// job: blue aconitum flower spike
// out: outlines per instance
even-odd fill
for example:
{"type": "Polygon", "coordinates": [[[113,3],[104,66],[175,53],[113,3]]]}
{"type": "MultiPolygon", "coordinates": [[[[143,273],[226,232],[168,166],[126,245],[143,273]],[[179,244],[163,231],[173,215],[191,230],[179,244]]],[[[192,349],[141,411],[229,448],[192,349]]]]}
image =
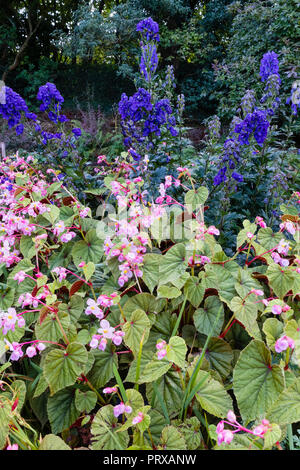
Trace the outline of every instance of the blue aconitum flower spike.
{"type": "Polygon", "coordinates": [[[242,121],[235,126],[235,132],[240,135],[238,137],[239,142],[243,145],[249,145],[249,138],[253,135],[258,144],[262,145],[267,137],[268,129],[270,124],[266,117],[266,112],[262,110],[257,109],[252,113],[248,114],[243,121],[242,121]]]}
{"type": "Polygon", "coordinates": [[[82,133],[80,128],[74,128],[73,127],[72,132],[75,136],[76,137],[80,137],[82,133]]]}
{"type": "Polygon", "coordinates": [[[266,81],[267,80],[269,76],[274,74],[279,76],[279,65],[278,58],[277,54],[273,51],[269,51],[263,55],[263,58],[261,59],[260,70],[260,75],[262,82],[266,81]]]}
{"type": "Polygon", "coordinates": [[[159,28],[158,23],[157,23],[150,17],[140,21],[137,25],[137,26],[136,30],[141,33],[142,36],[145,41],[155,41],[159,42],[160,41],[159,32],[159,28]]]}
{"type": "Polygon", "coordinates": [[[24,99],[17,93],[9,87],[4,87],[4,94],[5,98],[4,103],[0,104],[0,114],[7,122],[9,128],[15,128],[17,134],[19,135],[23,133],[25,127],[21,123],[22,116],[24,116],[31,120],[36,121],[37,117],[34,113],[30,113],[28,109],[27,105],[24,99]]]}

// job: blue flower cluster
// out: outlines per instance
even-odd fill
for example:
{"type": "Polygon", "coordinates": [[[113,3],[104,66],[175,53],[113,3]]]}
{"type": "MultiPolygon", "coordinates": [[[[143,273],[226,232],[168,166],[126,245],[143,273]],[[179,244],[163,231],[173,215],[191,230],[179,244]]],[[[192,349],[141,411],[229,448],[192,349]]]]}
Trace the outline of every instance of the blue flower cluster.
{"type": "Polygon", "coordinates": [[[148,136],[154,132],[157,136],[161,136],[161,126],[166,125],[168,129],[172,136],[178,136],[178,131],[172,126],[176,126],[175,118],[172,114],[172,108],[169,99],[161,99],[155,104],[153,113],[149,115],[145,122],[144,126],[143,135],[148,136]]]}
{"type": "Polygon", "coordinates": [[[273,51],[269,51],[263,55],[263,58],[261,59],[260,70],[260,75],[262,82],[266,81],[270,75],[278,75],[279,77],[279,65],[278,58],[277,54],[273,51]]]}
{"type": "MultiPolygon", "coordinates": [[[[48,117],[54,124],[64,123],[70,120],[64,115],[60,114],[62,106],[64,99],[63,97],[54,84],[48,82],[44,85],[40,87],[37,95],[37,99],[41,102],[40,107],[40,111],[47,112],[48,117]]],[[[75,149],[76,147],[73,142],[71,138],[66,137],[63,132],[55,132],[55,133],[43,131],[41,133],[43,145],[47,145],[48,141],[55,140],[61,140],[61,145],[75,149]]],[[[79,138],[81,135],[81,128],[73,128],[72,132],[75,139],[79,138]]],[[[62,156],[67,156],[69,151],[65,150],[62,156]]],[[[40,128],[35,130],[41,130],[40,128]]]]}
{"type": "Polygon", "coordinates": [[[24,115],[28,120],[37,121],[37,116],[33,113],[29,112],[27,105],[23,98],[17,93],[8,87],[4,87],[4,94],[2,89],[2,91],[5,103],[0,104],[0,114],[7,122],[9,128],[15,128],[16,134],[21,135],[24,130],[24,126],[21,121],[24,115]]]}
{"type": "Polygon", "coordinates": [[[142,52],[140,64],[140,71],[142,76],[149,82],[151,79],[157,68],[158,64],[158,60],[157,49],[155,44],[154,44],[149,43],[143,46],[142,47],[142,52]]]}
{"type": "MultiPolygon", "coordinates": [[[[68,135],[60,128],[55,132],[51,132],[43,131],[37,120],[36,114],[29,112],[27,104],[23,98],[9,87],[2,87],[1,94],[0,114],[7,122],[9,128],[15,128],[16,134],[21,135],[24,131],[23,119],[26,118],[35,122],[35,130],[41,138],[42,143],[45,145],[54,140],[59,141],[59,146],[63,151],[63,156],[68,155],[68,150],[76,148],[74,141],[81,136],[81,128],[72,128],[72,135],[68,135]]],[[[40,110],[47,112],[48,118],[58,126],[68,120],[66,116],[60,114],[61,106],[64,101],[64,99],[54,84],[48,83],[40,87],[36,98],[41,101],[40,110]]]]}
{"type": "MultiPolygon", "coordinates": [[[[240,162],[240,143],[236,139],[232,138],[228,138],[224,143],[223,149],[224,149],[223,153],[222,162],[224,165],[220,169],[214,179],[214,185],[218,185],[227,180],[228,173],[227,172],[228,169],[233,170],[236,166],[236,164],[240,162]]],[[[233,171],[230,176],[238,182],[243,182],[243,176],[235,171],[233,171]]]]}
{"type": "Polygon", "coordinates": [[[274,115],[276,110],[279,106],[281,102],[281,101],[278,95],[279,95],[280,88],[281,82],[279,75],[273,74],[268,77],[266,85],[264,92],[264,94],[261,99],[260,102],[262,104],[267,102],[268,104],[267,112],[269,116],[273,116],[274,115]]]}
{"type": "Polygon", "coordinates": [[[48,111],[48,116],[51,121],[57,124],[58,122],[62,123],[68,121],[67,117],[64,115],[60,115],[61,106],[64,101],[64,99],[54,84],[48,82],[44,85],[40,87],[37,95],[37,99],[42,102],[40,106],[40,111],[44,112],[48,111]]]}
{"type": "Polygon", "coordinates": [[[263,144],[267,136],[268,130],[270,124],[266,117],[266,112],[263,110],[255,109],[254,112],[247,115],[244,120],[239,123],[235,126],[235,131],[238,135],[239,142],[243,145],[249,145],[249,138],[253,135],[256,141],[259,145],[263,144]]]}
{"type": "Polygon", "coordinates": [[[153,106],[151,102],[151,95],[148,91],[143,88],[139,88],[137,92],[133,96],[129,97],[124,93],[122,94],[121,99],[119,103],[119,112],[121,116],[122,121],[129,120],[135,123],[139,121],[147,116],[147,112],[152,111],[153,106]]]}
{"type": "MultiPolygon", "coordinates": [[[[152,93],[144,88],[140,87],[130,98],[124,92],[119,103],[119,112],[121,119],[121,126],[124,139],[124,144],[133,158],[138,161],[142,158],[141,154],[147,152],[153,152],[156,142],[155,138],[161,137],[163,129],[169,131],[172,137],[176,137],[178,134],[176,127],[176,121],[167,90],[164,97],[160,99],[153,96],[152,93]]],[[[149,90],[153,80],[153,76],[157,69],[158,63],[157,46],[155,42],[159,41],[159,28],[157,23],[150,18],[140,21],[135,29],[142,34],[141,50],[140,71],[141,75],[146,82],[146,86],[149,90]]],[[[169,67],[167,71],[166,82],[161,86],[164,88],[173,88],[174,74],[173,68],[169,67]]]]}
{"type": "Polygon", "coordinates": [[[157,23],[150,17],[139,22],[137,26],[136,30],[141,33],[143,40],[148,41],[146,42],[152,41],[160,42],[159,32],[159,28],[158,23],[157,23]]]}
{"type": "MultiPolygon", "coordinates": [[[[140,160],[142,156],[132,148],[135,144],[143,144],[146,137],[155,134],[158,138],[161,134],[161,127],[165,125],[172,136],[177,136],[178,132],[175,128],[176,123],[169,99],[162,99],[158,101],[153,105],[151,101],[151,94],[143,88],[139,88],[137,92],[129,98],[124,92],[119,103],[119,111],[121,118],[121,124],[125,147],[130,148],[131,154],[135,160],[140,160]]],[[[151,142],[149,142],[148,147],[151,148],[151,142]]]]}

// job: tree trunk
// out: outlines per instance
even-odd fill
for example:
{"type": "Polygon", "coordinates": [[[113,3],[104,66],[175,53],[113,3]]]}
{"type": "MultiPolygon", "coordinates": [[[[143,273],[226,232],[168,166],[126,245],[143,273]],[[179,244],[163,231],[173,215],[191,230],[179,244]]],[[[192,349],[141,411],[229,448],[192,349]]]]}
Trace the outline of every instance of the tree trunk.
{"type": "Polygon", "coordinates": [[[41,22],[41,18],[38,22],[35,28],[33,30],[31,22],[30,17],[28,18],[29,28],[29,32],[24,42],[20,48],[17,54],[16,54],[14,62],[5,70],[2,76],[2,81],[4,81],[5,82],[7,77],[10,72],[16,69],[19,65],[24,52],[28,46],[29,42],[31,38],[36,32],[41,22]]]}

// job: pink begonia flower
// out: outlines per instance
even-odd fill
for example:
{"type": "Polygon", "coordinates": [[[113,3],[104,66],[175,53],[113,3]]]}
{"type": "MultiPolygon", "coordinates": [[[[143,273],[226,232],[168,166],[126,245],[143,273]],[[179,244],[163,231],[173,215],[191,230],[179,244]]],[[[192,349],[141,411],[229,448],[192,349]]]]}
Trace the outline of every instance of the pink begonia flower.
{"type": "Polygon", "coordinates": [[[276,304],[272,306],[272,313],[276,315],[277,315],[281,314],[283,309],[282,308],[280,305],[276,304]]]}
{"type": "Polygon", "coordinates": [[[232,422],[230,423],[235,423],[236,421],[236,417],[235,413],[231,410],[229,410],[227,414],[227,417],[228,421],[232,422]]]}
{"type": "Polygon", "coordinates": [[[18,444],[11,444],[13,445],[8,445],[6,449],[7,450],[17,450],[19,449],[18,444]]]}
{"type": "Polygon", "coordinates": [[[37,348],[39,352],[43,352],[41,351],[45,350],[46,347],[45,344],[41,343],[37,343],[36,345],[36,349],[37,348]]]}
{"type": "Polygon", "coordinates": [[[253,431],[253,434],[260,437],[263,437],[266,432],[267,432],[268,428],[268,426],[260,425],[256,427],[255,427],[253,431]]]}
{"type": "Polygon", "coordinates": [[[92,349],[96,349],[97,348],[99,343],[99,339],[98,335],[93,335],[92,340],[90,342],[90,344],[89,344],[92,349]]]}
{"type": "Polygon", "coordinates": [[[18,281],[18,285],[19,284],[24,281],[25,277],[26,277],[26,273],[23,271],[19,271],[19,272],[15,274],[14,279],[14,280],[18,281]]]}
{"type": "Polygon", "coordinates": [[[247,232],[247,238],[249,239],[253,239],[254,238],[254,234],[250,232],[247,232]]]}
{"type": "Polygon", "coordinates": [[[80,217],[84,218],[88,216],[89,212],[89,208],[86,208],[82,209],[79,213],[80,217]]]}
{"type": "Polygon", "coordinates": [[[290,248],[289,244],[286,240],[282,239],[281,239],[278,245],[277,249],[278,253],[279,253],[285,256],[287,255],[290,248]]]}
{"type": "Polygon", "coordinates": [[[294,349],[295,345],[294,340],[291,338],[285,335],[278,339],[275,344],[275,351],[278,353],[280,353],[284,351],[289,348],[294,349]]]}
{"type": "Polygon", "coordinates": [[[99,343],[99,345],[98,349],[102,351],[105,351],[107,343],[107,339],[103,338],[102,338],[99,343]]]}
{"type": "Polygon", "coordinates": [[[122,331],[116,331],[113,336],[112,338],[112,342],[117,346],[119,346],[122,342],[122,337],[126,334],[122,331]]]}
{"type": "Polygon", "coordinates": [[[287,230],[290,234],[294,235],[296,232],[296,231],[295,227],[293,223],[289,221],[285,222],[280,224],[280,229],[283,230],[287,230]]]}
{"type": "Polygon", "coordinates": [[[106,320],[101,320],[100,323],[101,328],[98,329],[98,333],[103,336],[103,337],[108,339],[112,339],[113,336],[115,331],[115,328],[111,327],[109,322],[106,320]]]}
{"type": "Polygon", "coordinates": [[[224,429],[224,422],[222,421],[220,421],[217,426],[216,429],[217,434],[221,433],[224,429]]]}
{"type": "Polygon", "coordinates": [[[42,240],[43,240],[47,239],[48,235],[46,233],[44,234],[39,235],[34,238],[35,241],[42,240]]]}
{"type": "Polygon", "coordinates": [[[292,308],[288,305],[284,305],[282,308],[282,311],[285,312],[290,310],[292,308]]]}
{"type": "Polygon", "coordinates": [[[80,268],[84,267],[84,266],[87,264],[83,261],[79,263],[78,266],[80,268]]]}
{"type": "Polygon", "coordinates": [[[256,221],[254,222],[262,228],[266,228],[267,226],[265,222],[264,222],[262,217],[258,216],[257,216],[255,220],[256,221]]]}
{"type": "Polygon", "coordinates": [[[53,231],[54,235],[58,236],[59,235],[66,230],[66,229],[65,225],[63,221],[59,221],[54,227],[53,231]]]}
{"type": "Polygon", "coordinates": [[[262,301],[265,306],[267,307],[269,303],[270,302],[266,299],[263,299],[262,301]]]}
{"type": "Polygon", "coordinates": [[[264,292],[261,290],[257,289],[253,289],[249,292],[254,294],[256,294],[254,295],[260,296],[264,295],[264,292]]]}
{"type": "Polygon", "coordinates": [[[166,349],[162,349],[157,352],[157,358],[160,360],[164,358],[162,357],[165,357],[167,353],[167,350],[166,349]]]}
{"type": "Polygon", "coordinates": [[[220,233],[218,229],[214,226],[210,226],[209,228],[208,226],[207,233],[208,233],[212,235],[219,235],[220,233]]]}
{"type": "Polygon", "coordinates": [[[63,233],[60,238],[61,242],[65,243],[69,242],[72,238],[76,237],[76,233],[71,231],[70,231],[66,233],[63,233]]]}
{"type": "Polygon", "coordinates": [[[100,309],[97,303],[92,299],[88,299],[87,302],[88,307],[85,310],[85,314],[88,315],[92,314],[96,316],[97,318],[102,319],[104,315],[102,309],[100,309]]]}
{"type": "Polygon", "coordinates": [[[37,352],[35,347],[33,346],[29,346],[26,350],[26,355],[30,358],[35,357],[33,356],[37,355],[37,352]]]}
{"type": "Polygon", "coordinates": [[[9,349],[12,353],[10,357],[10,360],[15,361],[19,360],[23,355],[22,347],[19,343],[15,342],[10,343],[8,340],[4,339],[4,341],[6,344],[6,349],[9,349]]]}
{"type": "Polygon", "coordinates": [[[218,445],[219,445],[224,442],[224,443],[229,444],[230,444],[234,436],[234,434],[229,430],[222,430],[218,435],[218,441],[217,439],[218,445]]]}
{"type": "Polygon", "coordinates": [[[165,345],[166,345],[166,341],[162,340],[162,341],[156,344],[156,348],[159,350],[164,349],[165,345]]]}
{"type": "Polygon", "coordinates": [[[114,414],[114,415],[117,419],[121,414],[125,413],[130,414],[132,412],[132,408],[130,406],[126,406],[123,401],[120,404],[115,406],[113,410],[114,414]]]}
{"type": "Polygon", "coordinates": [[[113,393],[117,392],[117,388],[116,386],[114,387],[107,387],[103,389],[103,393],[107,394],[109,393],[113,393]]]}
{"type": "Polygon", "coordinates": [[[140,423],[144,418],[144,414],[141,412],[139,412],[137,416],[133,418],[132,423],[134,425],[140,423]]]}
{"type": "Polygon", "coordinates": [[[59,277],[59,282],[62,282],[63,279],[66,279],[67,273],[66,269],[62,267],[57,267],[53,269],[52,272],[56,273],[59,277]]]}

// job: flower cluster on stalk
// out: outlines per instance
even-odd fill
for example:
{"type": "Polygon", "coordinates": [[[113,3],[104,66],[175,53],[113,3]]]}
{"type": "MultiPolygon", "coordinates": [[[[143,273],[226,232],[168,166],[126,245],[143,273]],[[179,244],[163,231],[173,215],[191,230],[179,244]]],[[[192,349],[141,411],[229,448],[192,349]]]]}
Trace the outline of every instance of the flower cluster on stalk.
{"type": "MultiPolygon", "coordinates": [[[[164,134],[169,133],[170,137],[175,137],[179,134],[176,125],[176,117],[169,97],[160,97],[152,92],[152,84],[158,65],[157,41],[159,43],[159,28],[157,23],[150,18],[148,18],[139,22],[136,29],[141,35],[141,44],[140,73],[145,83],[145,87],[139,87],[136,93],[129,97],[123,92],[119,105],[119,112],[121,119],[121,127],[124,139],[124,144],[133,159],[139,162],[146,154],[155,152],[156,146],[160,144],[160,140],[164,134]]],[[[166,95],[168,95],[168,90],[174,86],[174,72],[172,67],[168,67],[165,82],[162,86],[166,89],[166,95]]],[[[175,112],[182,112],[183,105],[175,112]]]]}

